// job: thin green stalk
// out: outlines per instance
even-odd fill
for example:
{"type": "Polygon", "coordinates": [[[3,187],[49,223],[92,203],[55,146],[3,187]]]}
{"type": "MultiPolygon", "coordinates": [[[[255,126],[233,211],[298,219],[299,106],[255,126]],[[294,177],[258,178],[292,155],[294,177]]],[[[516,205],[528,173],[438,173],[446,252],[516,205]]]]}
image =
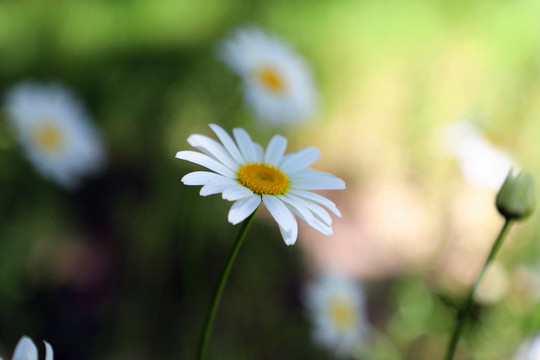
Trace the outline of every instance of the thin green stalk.
{"type": "Polygon", "coordinates": [[[466,299],[464,306],[459,312],[457,321],[451,338],[449,342],[445,358],[445,360],[453,360],[457,345],[470,311],[472,306],[474,294],[479,283],[486,269],[493,260],[502,244],[511,224],[512,220],[506,219],[504,224],[498,236],[493,245],[485,263],[482,268],[466,299]]]}
{"type": "Polygon", "coordinates": [[[212,330],[215,317],[221,298],[224,289],[231,269],[237,254],[241,246],[257,210],[255,210],[249,217],[242,222],[240,230],[234,243],[230,250],[219,280],[214,292],[206,317],[199,345],[197,357],[198,360],[202,360],[205,355],[207,346],[212,330]]]}

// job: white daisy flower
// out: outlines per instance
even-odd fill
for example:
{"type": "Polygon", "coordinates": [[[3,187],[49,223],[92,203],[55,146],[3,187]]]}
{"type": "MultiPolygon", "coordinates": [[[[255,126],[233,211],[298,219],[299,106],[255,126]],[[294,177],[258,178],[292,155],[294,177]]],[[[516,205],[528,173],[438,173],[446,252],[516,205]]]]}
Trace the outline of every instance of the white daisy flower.
{"type": "Polygon", "coordinates": [[[244,220],[257,209],[261,202],[265,204],[270,213],[278,224],[286,245],[294,244],[297,238],[298,226],[295,215],[323,234],[329,235],[333,234],[331,217],[321,205],[325,206],[337,216],[341,215],[335,204],[321,195],[312,192],[309,190],[333,190],[346,188],[344,181],[330,174],[307,168],[321,156],[316,148],[310,147],[295,153],[284,155],[287,143],[284,137],[276,135],[271,139],[265,151],[260,145],[252,141],[247,132],[241,128],[233,129],[234,139],[218,125],[210,125],[222,144],[206,136],[195,134],[188,137],[188,142],[202,152],[188,151],[178,151],[176,158],[186,160],[203,166],[214,172],[198,171],[187,174],[181,179],[185,185],[203,185],[200,192],[202,196],[220,193],[225,200],[234,201],[228,215],[229,222],[236,224],[244,220]]]}
{"type": "Polygon", "coordinates": [[[510,169],[516,166],[515,162],[508,154],[491,143],[475,126],[470,123],[464,122],[458,122],[447,125],[443,128],[443,132],[446,148],[450,154],[458,159],[460,168],[463,175],[469,182],[489,189],[496,190],[500,189],[510,169]]]}
{"type": "Polygon", "coordinates": [[[535,337],[527,340],[521,344],[518,350],[516,355],[515,360],[540,360],[540,335],[536,335],[535,337]]]}
{"type": "Polygon", "coordinates": [[[309,284],[306,290],[305,302],[310,312],[314,322],[313,337],[316,342],[324,346],[336,356],[343,357],[350,355],[361,347],[368,328],[364,306],[365,298],[362,288],[349,277],[335,273],[321,275],[314,283],[309,284]]]}
{"type": "MultiPolygon", "coordinates": [[[[28,336],[23,336],[19,341],[12,356],[12,360],[38,360],[38,352],[37,348],[32,340],[28,336]]],[[[48,342],[44,341],[45,346],[46,350],[45,360],[53,360],[53,350],[51,346],[48,342]]]]}
{"type": "Polygon", "coordinates": [[[317,95],[312,74],[309,68],[302,58],[289,46],[276,37],[270,35],[258,28],[253,26],[236,30],[232,36],[224,41],[219,50],[219,56],[226,65],[243,80],[243,94],[246,101],[260,119],[276,124],[287,122],[301,122],[313,116],[316,109],[317,95]]]}
{"type": "Polygon", "coordinates": [[[82,105],[65,89],[57,85],[45,85],[29,82],[25,82],[16,86],[6,95],[6,109],[8,121],[12,127],[29,160],[42,175],[59,183],[70,190],[78,185],[82,177],[97,170],[102,166],[104,158],[103,145],[82,105]]]}

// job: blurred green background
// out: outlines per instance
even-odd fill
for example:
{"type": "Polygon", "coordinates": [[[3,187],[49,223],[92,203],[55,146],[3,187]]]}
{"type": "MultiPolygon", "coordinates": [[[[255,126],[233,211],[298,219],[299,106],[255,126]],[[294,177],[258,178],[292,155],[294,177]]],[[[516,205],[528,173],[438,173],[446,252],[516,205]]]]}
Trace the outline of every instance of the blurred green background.
{"type": "MultiPolygon", "coordinates": [[[[540,174],[540,2],[533,0],[481,0],[285,1],[209,0],[17,1],[0,1],[0,94],[18,82],[27,79],[65,84],[84,103],[104,138],[108,156],[106,169],[72,193],[42,178],[24,158],[4,119],[0,123],[0,354],[7,359],[20,336],[26,333],[39,343],[44,338],[54,346],[56,359],[192,359],[211,292],[237,228],[227,223],[228,203],[215,196],[200,198],[197,188],[181,185],[182,175],[201,168],[173,158],[176,151],[190,148],[185,139],[194,132],[210,135],[208,123],[248,128],[255,141],[265,144],[276,131],[289,137],[289,152],[316,145],[324,155],[315,167],[346,179],[348,189],[342,194],[329,194],[342,210],[343,219],[335,219],[335,236],[321,239],[301,227],[299,245],[285,247],[275,223],[260,213],[238,257],[223,298],[210,346],[209,359],[327,359],[330,355],[311,341],[311,324],[302,303],[303,285],[325,262],[320,249],[346,248],[346,261],[333,254],[332,265],[341,264],[366,284],[368,317],[374,330],[366,343],[366,359],[441,359],[455,310],[502,222],[493,208],[494,191],[466,183],[455,160],[443,156],[437,135],[442,125],[461,120],[473,121],[497,147],[507,150],[522,166],[540,174]],[[287,130],[260,128],[242,102],[239,82],[216,57],[216,46],[237,26],[254,23],[290,43],[312,67],[320,92],[319,116],[310,124],[287,130]],[[348,243],[361,244],[347,252],[348,243]],[[385,260],[369,264],[368,257],[385,260]],[[419,217],[402,217],[410,211],[419,217]]],[[[494,300],[476,305],[471,328],[463,342],[460,360],[473,353],[476,359],[511,359],[519,342],[540,328],[538,255],[539,214],[513,230],[499,257],[508,287],[494,300]]]]}

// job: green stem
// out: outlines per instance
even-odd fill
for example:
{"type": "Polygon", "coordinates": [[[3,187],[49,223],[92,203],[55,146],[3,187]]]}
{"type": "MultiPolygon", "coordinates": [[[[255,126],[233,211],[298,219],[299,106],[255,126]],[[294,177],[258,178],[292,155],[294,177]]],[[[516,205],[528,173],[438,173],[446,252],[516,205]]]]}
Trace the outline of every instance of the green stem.
{"type": "Polygon", "coordinates": [[[482,268],[466,299],[464,307],[459,312],[456,324],[446,352],[445,360],[453,360],[456,348],[473,303],[474,294],[479,283],[486,269],[493,260],[501,246],[511,224],[511,220],[507,218],[498,236],[493,245],[485,263],[482,268]]]}
{"type": "Polygon", "coordinates": [[[230,271],[240,247],[241,246],[257,210],[255,210],[248,218],[243,221],[234,244],[233,245],[230,250],[218,283],[215,289],[205,321],[198,350],[197,359],[202,360],[206,352],[207,345],[211,334],[214,321],[223,291],[225,287],[230,271]]]}

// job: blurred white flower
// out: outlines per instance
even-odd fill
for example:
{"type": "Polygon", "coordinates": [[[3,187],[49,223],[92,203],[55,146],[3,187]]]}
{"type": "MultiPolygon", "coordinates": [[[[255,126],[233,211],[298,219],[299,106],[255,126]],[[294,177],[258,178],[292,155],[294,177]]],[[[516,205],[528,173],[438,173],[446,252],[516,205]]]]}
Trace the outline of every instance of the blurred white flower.
{"type": "MultiPolygon", "coordinates": [[[[23,336],[19,341],[12,356],[12,360],[38,360],[38,351],[33,341],[27,336],[23,336]]],[[[51,346],[48,342],[44,341],[45,346],[46,350],[45,360],[53,360],[53,350],[51,346]]]]}
{"type": "Polygon", "coordinates": [[[24,82],[15,86],[7,95],[5,103],[8,121],[11,125],[28,158],[39,172],[45,177],[55,181],[69,189],[75,188],[79,184],[82,177],[100,169],[104,160],[104,151],[102,143],[82,105],[65,89],[57,85],[46,85],[30,82],[24,82]]]}
{"type": "Polygon", "coordinates": [[[365,311],[365,296],[360,285],[351,278],[335,273],[321,275],[314,283],[309,284],[306,290],[306,297],[305,302],[313,318],[314,324],[313,334],[314,340],[324,346],[336,356],[341,357],[351,355],[355,349],[361,348],[368,326],[365,311]]]}
{"type": "Polygon", "coordinates": [[[447,151],[459,160],[459,166],[462,173],[469,182],[494,190],[498,190],[503,183],[510,169],[516,166],[514,160],[506,153],[491,143],[473,124],[465,122],[457,122],[444,126],[443,131],[444,142],[447,151]]]}
{"type": "Polygon", "coordinates": [[[210,125],[222,144],[206,136],[195,134],[188,137],[188,142],[202,152],[188,151],[179,151],[175,157],[204,166],[214,172],[198,171],[187,174],[181,179],[185,185],[203,185],[200,192],[202,196],[221,193],[225,200],[234,201],[227,218],[233,225],[241,222],[254,212],[262,201],[278,224],[285,243],[289,245],[296,243],[298,228],[295,214],[315,229],[326,235],[332,235],[332,219],[326,210],[320,205],[324,205],[336,215],[342,216],[333,202],[309,190],[336,190],[345,188],[344,181],[330,174],[307,168],[321,156],[316,148],[310,147],[295,153],[285,155],[287,140],[278,134],[270,140],[265,152],[262,146],[252,141],[248,133],[242,128],[233,129],[234,141],[227,132],[217,125],[210,125]]]}
{"type": "Polygon", "coordinates": [[[308,66],[300,56],[289,46],[276,37],[266,33],[258,27],[253,26],[238,29],[227,39],[222,43],[219,49],[219,56],[226,65],[243,80],[243,94],[246,101],[260,120],[276,124],[288,122],[301,122],[313,116],[316,110],[317,94],[312,74],[308,66]]]}
{"type": "Polygon", "coordinates": [[[527,340],[521,344],[517,352],[517,354],[514,360],[540,360],[540,334],[532,338],[527,340]]]}

